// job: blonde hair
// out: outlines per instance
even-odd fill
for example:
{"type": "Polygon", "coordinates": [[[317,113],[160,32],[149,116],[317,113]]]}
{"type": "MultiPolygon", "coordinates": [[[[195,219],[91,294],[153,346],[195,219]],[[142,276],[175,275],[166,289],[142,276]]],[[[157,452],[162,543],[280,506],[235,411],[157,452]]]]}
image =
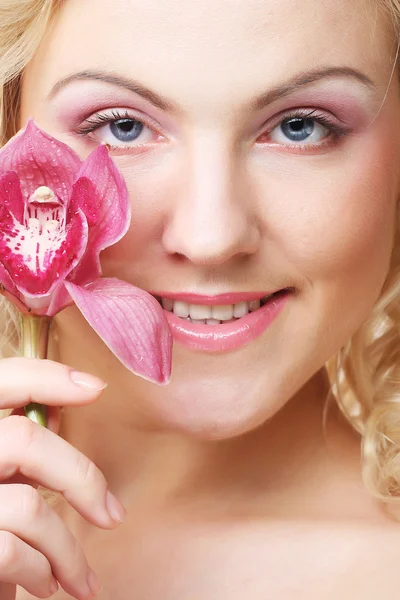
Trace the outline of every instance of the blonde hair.
{"type": "MultiPolygon", "coordinates": [[[[17,130],[18,111],[14,109],[19,103],[20,75],[26,65],[34,54],[46,30],[57,3],[53,0],[1,0],[0,7],[0,143],[1,147],[17,130]]],[[[0,298],[0,320],[2,327],[0,331],[0,352],[2,357],[14,355],[18,352],[18,326],[19,316],[8,302],[0,298]]]]}
{"type": "MultiPolygon", "coordinates": [[[[333,393],[343,413],[362,439],[363,475],[366,486],[375,497],[381,500],[400,499],[400,218],[397,226],[390,270],[380,297],[369,318],[359,329],[340,352],[327,363],[326,367],[333,393]]],[[[17,131],[20,77],[22,71],[34,54],[53,16],[59,0],[0,0],[0,139],[1,145],[17,131]]],[[[10,334],[15,331],[15,312],[3,298],[0,302],[0,317],[6,325],[1,333],[0,345],[3,349],[3,356],[15,353],[15,336],[10,336],[14,343],[9,345],[10,334]]],[[[400,32],[400,0],[378,0],[378,5],[390,11],[396,32],[400,32]]]]}

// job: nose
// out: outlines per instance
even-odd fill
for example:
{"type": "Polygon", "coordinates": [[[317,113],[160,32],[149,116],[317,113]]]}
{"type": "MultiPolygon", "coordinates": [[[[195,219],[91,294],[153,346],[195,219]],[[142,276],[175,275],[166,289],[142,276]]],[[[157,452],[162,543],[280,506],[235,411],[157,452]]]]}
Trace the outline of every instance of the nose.
{"type": "Polygon", "coordinates": [[[257,251],[260,241],[260,229],[256,212],[256,203],[252,201],[244,167],[239,165],[239,159],[234,157],[229,151],[209,143],[208,145],[198,146],[185,156],[184,174],[177,181],[168,220],[163,233],[163,246],[170,255],[179,255],[198,265],[210,266],[224,263],[235,257],[250,255],[257,251]]]}

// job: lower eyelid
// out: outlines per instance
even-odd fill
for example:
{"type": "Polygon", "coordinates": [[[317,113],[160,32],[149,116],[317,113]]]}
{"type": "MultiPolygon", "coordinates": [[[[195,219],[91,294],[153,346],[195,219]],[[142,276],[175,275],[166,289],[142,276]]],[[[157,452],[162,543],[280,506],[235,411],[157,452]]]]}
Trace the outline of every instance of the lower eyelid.
{"type": "Polygon", "coordinates": [[[143,154],[149,155],[159,150],[160,146],[160,143],[149,143],[145,145],[129,146],[130,147],[117,146],[109,146],[109,151],[111,156],[115,158],[121,157],[121,161],[125,158],[130,158],[134,159],[141,156],[143,154]]]}
{"type": "Polygon", "coordinates": [[[270,148],[275,151],[285,154],[302,155],[300,154],[309,155],[313,155],[324,154],[324,153],[335,149],[340,141],[330,138],[323,142],[316,144],[292,145],[288,144],[272,143],[262,143],[258,145],[265,148],[270,148]]]}

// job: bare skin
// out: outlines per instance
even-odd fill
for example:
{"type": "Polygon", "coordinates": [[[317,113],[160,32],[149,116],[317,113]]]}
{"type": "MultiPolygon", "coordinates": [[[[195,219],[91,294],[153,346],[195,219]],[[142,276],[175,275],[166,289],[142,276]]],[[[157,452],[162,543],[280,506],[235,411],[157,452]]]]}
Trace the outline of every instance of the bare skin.
{"type": "MultiPolygon", "coordinates": [[[[316,378],[267,425],[248,436],[233,441],[208,443],[205,450],[201,445],[186,464],[176,459],[176,446],[187,446],[187,440],[158,435],[159,447],[143,461],[131,456],[130,485],[115,486],[116,462],[103,466],[103,473],[129,512],[123,524],[113,530],[103,531],[63,504],[58,511],[84,550],[89,563],[101,577],[103,588],[98,598],[110,600],[126,598],[129,593],[138,598],[196,599],[223,597],[261,599],[269,596],[286,599],[326,598],[332,600],[340,596],[350,600],[358,595],[372,600],[382,593],[395,594],[398,581],[399,526],[386,517],[364,490],[359,473],[359,441],[332,407],[325,438],[321,430],[322,410],[319,400],[324,388],[322,378],[316,378]]],[[[16,598],[23,600],[37,598],[21,589],[16,598]]],[[[72,597],[61,589],[54,597],[64,600],[72,597]]],[[[72,444],[85,451],[84,445],[73,439],[72,444]]],[[[84,416],[85,408],[78,411],[84,416]]]]}
{"type": "MultiPolygon", "coordinates": [[[[22,89],[21,126],[32,115],[38,124],[85,156],[102,140],[114,146],[111,152],[126,179],[136,216],[130,233],[103,256],[104,271],[147,289],[207,293],[265,290],[290,286],[296,289],[284,312],[267,331],[242,349],[214,355],[175,345],[172,382],[163,389],[132,376],[109,353],[73,307],[56,318],[53,358],[80,371],[94,374],[109,384],[104,392],[71,387],[68,368],[47,362],[39,376],[18,362],[18,377],[7,367],[8,383],[0,407],[8,407],[13,389],[14,407],[22,406],[29,396],[48,404],[65,406],[60,431],[65,447],[53,433],[27,429],[23,419],[5,420],[0,427],[14,442],[16,471],[49,487],[66,490],[66,501],[58,510],[63,520],[55,521],[43,505],[29,501],[22,533],[0,522],[0,529],[12,532],[15,551],[0,567],[10,577],[0,587],[1,600],[14,600],[15,590],[6,565],[19,566],[13,581],[30,590],[17,589],[17,600],[49,596],[51,569],[61,585],[55,599],[88,598],[87,563],[101,576],[101,600],[181,600],[342,599],[396,597],[399,585],[400,530],[371,499],[360,480],[360,440],[332,403],[323,433],[323,411],[328,391],[322,365],[348,340],[372,310],[387,275],[392,247],[395,212],[400,190],[400,99],[397,78],[392,78],[396,44],[390,23],[366,0],[304,0],[300,11],[297,0],[198,1],[68,0],[26,71],[22,89]],[[278,117],[306,107],[345,125],[347,133],[337,138],[320,124],[306,151],[283,137],[278,117]],[[76,134],[85,117],[119,108],[148,126],[128,148],[112,140],[108,124],[89,134],[76,134]],[[67,83],[69,76],[90,69],[133,79],[166,98],[173,107],[156,107],[133,91],[86,77],[67,83]],[[265,106],[255,106],[254,98],[307,72],[328,67],[355,69],[361,76],[339,73],[299,87],[265,106]],[[104,515],[107,484],[127,509],[126,520],[116,528],[104,515]],[[54,396],[46,398],[43,382],[54,377],[54,396]],[[26,534],[33,521],[39,525],[35,538],[26,534]],[[65,524],[81,546],[74,551],[65,524]],[[28,454],[35,466],[25,467],[28,454]],[[92,112],[82,105],[90,99],[92,112]]],[[[2,470],[7,506],[22,506],[11,497],[12,472],[2,470]]],[[[52,430],[59,431],[59,414],[55,408],[52,430]]]]}

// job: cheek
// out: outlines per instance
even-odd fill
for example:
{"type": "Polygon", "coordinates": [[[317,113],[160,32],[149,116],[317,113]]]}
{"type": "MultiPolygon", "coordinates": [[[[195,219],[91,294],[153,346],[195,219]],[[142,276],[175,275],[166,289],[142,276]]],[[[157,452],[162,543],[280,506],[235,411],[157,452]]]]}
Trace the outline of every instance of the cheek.
{"type": "Polygon", "coordinates": [[[393,243],[397,202],[399,193],[398,144],[389,145],[386,139],[377,140],[375,135],[374,143],[354,145],[346,160],[330,161],[329,165],[321,161],[312,168],[291,169],[291,176],[269,185],[270,209],[266,222],[272,241],[283,255],[282,263],[299,284],[300,292],[296,309],[290,317],[292,335],[303,349],[309,344],[309,357],[316,351],[316,364],[323,354],[327,361],[355,332],[368,317],[382,289],[389,267],[393,243]]]}
{"type": "Polygon", "coordinates": [[[265,217],[267,229],[273,241],[283,254],[290,268],[294,268],[297,274],[313,286],[324,283],[340,287],[348,283],[347,295],[351,287],[359,295],[369,291],[374,294],[378,293],[388,269],[393,241],[397,199],[399,192],[399,170],[397,166],[398,144],[389,145],[386,139],[376,140],[372,143],[357,143],[350,149],[346,158],[329,159],[329,164],[322,156],[311,165],[291,169],[290,176],[283,180],[265,183],[265,188],[269,190],[269,214],[265,217]]]}
{"type": "Polygon", "coordinates": [[[138,285],[146,279],[148,274],[154,273],[162,252],[161,242],[163,231],[171,209],[171,201],[176,195],[176,173],[170,157],[155,153],[154,156],[146,159],[146,165],[136,164],[131,159],[123,157],[114,158],[125,179],[131,200],[132,218],[130,230],[119,243],[106,250],[102,255],[102,263],[104,275],[117,275],[138,285]]]}

